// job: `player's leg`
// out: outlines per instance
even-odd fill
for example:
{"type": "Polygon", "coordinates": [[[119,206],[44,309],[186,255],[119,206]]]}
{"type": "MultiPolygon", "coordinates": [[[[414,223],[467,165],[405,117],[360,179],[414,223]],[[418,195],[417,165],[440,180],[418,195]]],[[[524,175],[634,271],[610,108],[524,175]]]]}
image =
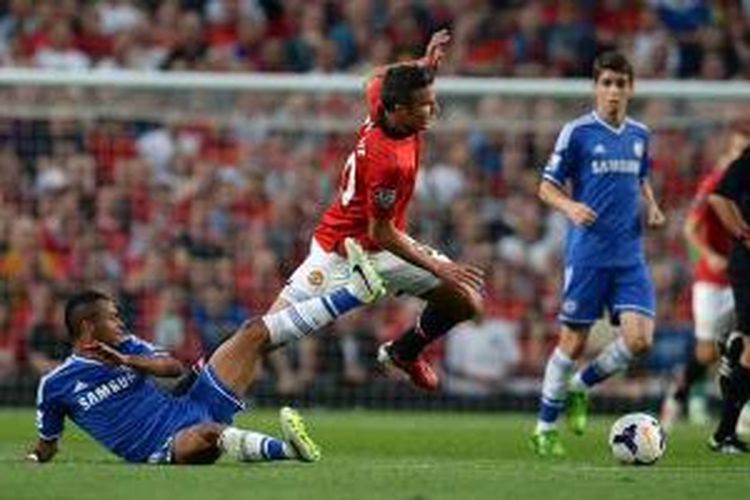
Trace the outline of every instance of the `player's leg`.
{"type": "Polygon", "coordinates": [[[607,286],[605,294],[612,318],[620,324],[621,334],[602,350],[596,358],[584,366],[573,376],[569,389],[570,406],[567,411],[571,428],[575,433],[582,433],[586,425],[585,411],[588,391],[594,386],[606,380],[614,374],[626,369],[635,357],[641,355],[649,350],[653,340],[655,301],[655,293],[648,269],[644,263],[632,266],[606,269],[607,286]]]}
{"type": "Polygon", "coordinates": [[[722,363],[719,380],[722,396],[722,408],[720,422],[708,445],[715,451],[727,453],[741,453],[750,451],[745,443],[739,440],[736,434],[737,423],[743,407],[750,398],[750,335],[750,284],[742,273],[735,273],[730,271],[730,276],[732,280],[732,289],[735,302],[735,313],[739,334],[730,335],[725,351],[722,356],[722,363]]]}
{"type": "Polygon", "coordinates": [[[687,407],[691,422],[704,424],[708,418],[705,398],[691,394],[692,387],[704,379],[708,369],[718,358],[717,342],[728,335],[734,325],[734,301],[729,287],[703,282],[696,282],[692,288],[692,308],[694,320],[696,344],[693,353],[676,383],[671,386],[662,404],[661,423],[668,430],[687,407]]]}
{"type": "Polygon", "coordinates": [[[356,243],[351,242],[347,245],[351,270],[347,284],[327,294],[294,304],[277,312],[265,315],[260,319],[249,321],[242,325],[239,330],[216,350],[207,363],[208,376],[232,394],[240,395],[245,393],[254,379],[257,364],[262,356],[271,348],[299,340],[330,323],[340,316],[355,308],[375,301],[385,294],[383,282],[362,250],[356,243]]]}
{"type": "Polygon", "coordinates": [[[576,363],[584,351],[590,326],[586,324],[564,324],[560,331],[558,344],[548,360],[545,369],[541,392],[537,422],[531,441],[534,451],[541,456],[560,456],[564,454],[564,450],[560,441],[558,429],[558,423],[559,417],[565,407],[569,381],[575,369],[576,363]]]}
{"type": "Polygon", "coordinates": [[[635,357],[648,351],[652,343],[654,324],[652,317],[635,311],[624,310],[619,314],[620,328],[621,334],[606,346],[594,359],[575,374],[571,381],[571,391],[587,391],[596,385],[606,380],[613,375],[626,369],[635,357]]]}
{"type": "MultiPolygon", "coordinates": [[[[388,367],[394,367],[407,375],[415,385],[426,390],[436,390],[439,382],[435,372],[420,354],[427,345],[444,335],[459,323],[479,316],[482,311],[481,294],[457,288],[441,282],[437,277],[428,271],[405,261],[387,252],[382,252],[374,256],[376,268],[384,275],[390,291],[397,295],[406,294],[418,297],[427,302],[415,325],[391,342],[381,345],[378,351],[378,361],[388,367]]],[[[438,258],[449,259],[435,250],[419,243],[420,248],[438,258]]]]}
{"type": "MultiPolygon", "coordinates": [[[[276,389],[279,394],[286,395],[291,395],[299,392],[301,388],[300,381],[295,373],[289,358],[289,353],[281,349],[277,349],[267,353],[265,360],[273,371],[276,377],[276,389]]],[[[274,313],[284,309],[292,304],[280,294],[265,314],[274,313]]]]}
{"type": "Polygon", "coordinates": [[[670,387],[661,407],[660,418],[663,427],[668,431],[683,414],[689,415],[691,423],[701,424],[705,422],[708,417],[706,407],[705,395],[701,396],[693,393],[693,388],[705,379],[709,367],[717,358],[715,342],[697,339],[695,346],[687,362],[676,380],[670,387]]]}
{"type": "Polygon", "coordinates": [[[653,335],[653,319],[639,312],[629,311],[623,311],[619,317],[621,334],[611,342],[591,361],[582,367],[571,379],[566,406],[566,412],[570,429],[577,434],[582,434],[585,430],[587,423],[588,393],[596,385],[606,380],[616,373],[623,371],[630,365],[635,356],[647,351],[651,344],[653,335]]]}
{"type": "Polygon", "coordinates": [[[456,325],[479,315],[481,308],[481,300],[477,293],[474,297],[447,285],[442,284],[420,296],[428,302],[417,320],[416,324],[393,341],[381,345],[378,352],[378,360],[381,364],[394,367],[405,373],[416,386],[426,390],[437,390],[439,383],[437,375],[428,363],[420,355],[426,346],[444,335],[456,325]]]}
{"type": "Polygon", "coordinates": [[[280,425],[283,439],[241,428],[214,423],[202,423],[183,429],[176,434],[171,447],[173,464],[212,464],[224,453],[236,460],[246,462],[258,462],[294,459],[307,462],[314,462],[319,460],[321,456],[320,449],[309,435],[301,416],[293,409],[286,407],[280,410],[280,425]]]}
{"type": "Polygon", "coordinates": [[[585,419],[585,408],[571,407],[569,395],[569,380],[575,370],[577,361],[583,353],[591,325],[601,316],[605,301],[607,280],[600,269],[577,266],[568,266],[565,271],[560,313],[558,318],[562,325],[557,346],[550,357],[545,368],[536,427],[532,436],[532,445],[536,453],[543,456],[562,454],[562,447],[559,443],[558,422],[560,414],[565,411],[570,421],[572,411],[579,419],[581,413],[585,419]]]}

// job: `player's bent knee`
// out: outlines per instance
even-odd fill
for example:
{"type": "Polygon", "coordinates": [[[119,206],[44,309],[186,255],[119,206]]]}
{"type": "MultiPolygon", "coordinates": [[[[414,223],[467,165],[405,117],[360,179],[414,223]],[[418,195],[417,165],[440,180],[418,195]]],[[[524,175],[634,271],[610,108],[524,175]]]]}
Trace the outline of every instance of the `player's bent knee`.
{"type": "Polygon", "coordinates": [[[718,353],[714,343],[710,342],[699,341],[696,345],[695,351],[695,355],[696,359],[700,364],[705,365],[709,365],[716,361],[718,357],[718,353]]]}
{"type": "Polygon", "coordinates": [[[270,341],[270,337],[268,329],[263,320],[259,318],[245,321],[240,327],[236,335],[241,335],[245,341],[261,347],[266,345],[270,341]]]}
{"type": "Polygon", "coordinates": [[[635,335],[625,338],[625,343],[628,348],[632,354],[637,356],[645,353],[649,351],[653,343],[653,335],[648,335],[643,334],[641,335],[635,335]]]}
{"type": "Polygon", "coordinates": [[[463,321],[478,318],[484,314],[484,303],[480,293],[472,289],[473,290],[461,290],[459,293],[459,312],[458,314],[460,317],[456,319],[463,321]]]}
{"type": "Polygon", "coordinates": [[[585,349],[587,337],[587,330],[573,330],[565,327],[561,332],[558,346],[570,359],[577,360],[582,356],[585,349]]]}
{"type": "Polygon", "coordinates": [[[222,428],[221,424],[209,423],[195,425],[181,431],[175,436],[173,447],[173,462],[176,464],[182,464],[205,465],[215,463],[221,455],[221,450],[218,445],[219,438],[222,428]]]}

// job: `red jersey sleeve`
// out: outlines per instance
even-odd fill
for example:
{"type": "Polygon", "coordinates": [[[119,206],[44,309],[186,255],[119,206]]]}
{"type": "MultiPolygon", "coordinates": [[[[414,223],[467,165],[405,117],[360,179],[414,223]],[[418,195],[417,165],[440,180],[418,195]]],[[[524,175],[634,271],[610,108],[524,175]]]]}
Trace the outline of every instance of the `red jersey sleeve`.
{"type": "Polygon", "coordinates": [[[397,162],[394,152],[380,144],[375,143],[368,151],[367,158],[368,164],[367,175],[365,180],[366,190],[366,212],[368,217],[378,219],[391,219],[395,217],[398,201],[401,197],[404,183],[402,177],[402,173],[397,162]]]}
{"type": "Polygon", "coordinates": [[[706,218],[710,209],[710,205],[708,203],[708,197],[713,191],[717,183],[717,175],[707,175],[699,185],[698,189],[689,209],[688,218],[695,220],[702,220],[706,218]]]}

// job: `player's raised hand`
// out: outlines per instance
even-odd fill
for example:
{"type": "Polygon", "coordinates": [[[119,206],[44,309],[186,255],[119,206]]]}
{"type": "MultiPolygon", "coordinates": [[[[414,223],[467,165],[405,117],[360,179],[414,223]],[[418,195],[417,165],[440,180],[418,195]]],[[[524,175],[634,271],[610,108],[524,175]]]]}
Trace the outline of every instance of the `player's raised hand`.
{"type": "Polygon", "coordinates": [[[126,356],[110,346],[102,342],[97,341],[88,344],[83,347],[83,353],[87,356],[98,360],[106,364],[115,366],[126,364],[126,356]]]}
{"type": "Polygon", "coordinates": [[[659,227],[663,226],[666,222],[666,218],[660,208],[655,204],[650,204],[648,208],[647,222],[649,227],[659,227]]]}
{"type": "Polygon", "coordinates": [[[586,204],[578,202],[571,202],[565,213],[573,223],[579,226],[588,226],[594,223],[597,217],[597,213],[586,204]]]}
{"type": "Polygon", "coordinates": [[[437,70],[444,59],[447,48],[451,38],[450,33],[447,29],[444,29],[434,32],[427,46],[424,57],[428,66],[434,70],[437,70]]]}

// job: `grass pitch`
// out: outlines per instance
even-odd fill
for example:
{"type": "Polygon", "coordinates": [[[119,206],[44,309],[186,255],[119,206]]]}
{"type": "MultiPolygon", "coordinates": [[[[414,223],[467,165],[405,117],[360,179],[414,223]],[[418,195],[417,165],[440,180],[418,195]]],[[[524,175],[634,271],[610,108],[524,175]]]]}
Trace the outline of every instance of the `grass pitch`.
{"type": "MultiPolygon", "coordinates": [[[[35,440],[33,410],[4,410],[0,412],[0,499],[34,499],[148,499],[193,500],[246,498],[261,499],[399,499],[412,500],[443,499],[625,499],[744,499],[750,490],[750,457],[716,455],[708,451],[704,442],[709,429],[683,426],[670,433],[665,457],[652,467],[623,466],[612,462],[605,438],[614,417],[596,417],[583,438],[564,434],[569,456],[556,460],[539,460],[529,452],[528,435],[534,423],[533,416],[490,413],[397,412],[303,410],[312,434],[323,446],[323,460],[317,464],[285,463],[247,465],[224,460],[216,465],[187,467],[132,465],[121,462],[68,423],[60,452],[53,463],[44,465],[24,463],[21,459],[27,446],[35,440]]],[[[279,435],[276,411],[254,411],[239,418],[238,425],[279,435]]]]}

